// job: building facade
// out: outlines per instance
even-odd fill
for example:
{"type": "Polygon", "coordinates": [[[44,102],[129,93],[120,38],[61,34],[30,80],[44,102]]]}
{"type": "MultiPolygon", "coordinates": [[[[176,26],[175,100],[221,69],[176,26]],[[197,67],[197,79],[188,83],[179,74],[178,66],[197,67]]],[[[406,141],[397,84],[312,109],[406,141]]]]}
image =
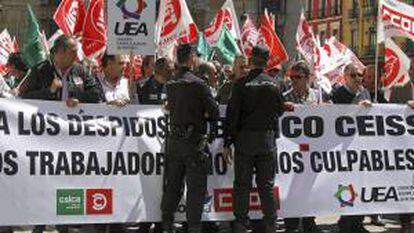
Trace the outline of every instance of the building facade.
{"type": "Polygon", "coordinates": [[[53,14],[60,0],[20,0],[16,1],[6,0],[0,0],[0,30],[7,28],[9,32],[12,36],[16,36],[16,37],[21,45],[24,37],[25,31],[27,24],[27,5],[30,4],[34,11],[39,22],[41,29],[45,30],[46,34],[49,35],[56,30],[56,26],[53,22],[53,14]]]}
{"type": "MultiPolygon", "coordinates": [[[[343,0],[343,9],[344,13],[343,22],[343,29],[344,27],[342,38],[344,43],[356,53],[365,64],[374,64],[377,46],[377,26],[378,4],[378,0],[343,0]]],[[[414,56],[414,43],[408,39],[394,38],[396,42],[401,48],[404,51],[410,56],[414,56]]],[[[383,62],[384,58],[384,45],[380,43],[378,53],[380,62],[383,62]]],[[[414,5],[414,0],[400,0],[408,4],[414,5]]]]}
{"type": "Polygon", "coordinates": [[[350,0],[304,0],[305,10],[305,15],[306,17],[313,27],[314,34],[319,36],[320,41],[323,43],[324,40],[332,36],[336,37],[340,40],[342,39],[343,23],[343,19],[342,2],[346,2],[350,0]]]}

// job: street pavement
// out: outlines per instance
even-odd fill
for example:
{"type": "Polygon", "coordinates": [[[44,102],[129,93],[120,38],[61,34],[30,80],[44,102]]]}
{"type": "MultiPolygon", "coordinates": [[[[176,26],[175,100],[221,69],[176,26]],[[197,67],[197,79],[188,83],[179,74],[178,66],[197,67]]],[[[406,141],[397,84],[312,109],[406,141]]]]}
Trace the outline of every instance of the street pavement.
{"type": "MultiPolygon", "coordinates": [[[[397,215],[389,215],[391,216],[386,216],[384,220],[386,224],[385,227],[380,227],[370,224],[370,218],[366,216],[364,223],[366,227],[370,232],[375,233],[398,233],[400,229],[399,219],[397,215]]],[[[338,229],[336,225],[339,216],[330,216],[326,217],[320,217],[316,219],[317,223],[322,229],[325,233],[337,233],[338,229]]],[[[31,227],[21,227],[19,229],[15,229],[13,233],[31,233],[31,227]]],[[[94,233],[93,229],[89,227],[85,227],[81,232],[84,233],[94,233]]],[[[48,233],[58,233],[51,227],[44,232],[48,233]]],[[[276,232],[284,233],[284,229],[281,229],[276,232]]],[[[414,233],[414,229],[412,232],[414,233]]]]}

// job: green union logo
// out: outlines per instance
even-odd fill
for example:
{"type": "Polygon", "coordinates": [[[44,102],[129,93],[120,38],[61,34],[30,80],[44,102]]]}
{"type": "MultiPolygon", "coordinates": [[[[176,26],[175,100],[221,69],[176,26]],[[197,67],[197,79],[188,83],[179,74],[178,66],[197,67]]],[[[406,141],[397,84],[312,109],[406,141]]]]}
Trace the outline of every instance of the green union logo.
{"type": "Polygon", "coordinates": [[[57,192],[56,196],[57,204],[57,215],[83,215],[84,213],[84,190],[82,189],[58,189],[57,192]]]}

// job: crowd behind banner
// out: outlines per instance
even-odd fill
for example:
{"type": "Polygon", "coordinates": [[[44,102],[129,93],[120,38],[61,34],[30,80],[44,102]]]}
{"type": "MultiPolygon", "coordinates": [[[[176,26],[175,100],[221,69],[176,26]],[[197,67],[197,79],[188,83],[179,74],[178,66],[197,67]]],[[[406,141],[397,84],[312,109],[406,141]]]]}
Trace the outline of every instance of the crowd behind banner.
{"type": "MultiPolygon", "coordinates": [[[[413,10],[408,6],[394,0],[380,1],[380,25],[379,30],[387,40],[386,62],[391,63],[383,71],[376,65],[361,63],[354,53],[334,38],[320,43],[302,14],[296,38],[301,59],[287,63],[289,58],[274,29],[274,16],[265,12],[261,18],[261,24],[258,30],[247,15],[241,31],[233,4],[231,0],[227,0],[213,21],[203,33],[199,34],[184,0],[161,1],[155,33],[157,54],[144,56],[134,54],[112,55],[105,51],[107,43],[107,25],[105,21],[105,5],[102,0],[92,0],[85,6],[82,0],[77,1],[62,1],[54,17],[62,31],[58,32],[47,41],[40,31],[35,15],[29,6],[28,13],[29,25],[26,40],[19,51],[16,39],[12,39],[6,29],[0,36],[3,43],[1,53],[6,55],[7,59],[0,60],[0,70],[3,76],[0,80],[0,95],[5,98],[56,101],[64,101],[68,107],[72,108],[84,103],[107,104],[122,107],[133,104],[165,104],[167,83],[176,77],[178,66],[175,52],[178,45],[190,42],[197,47],[198,58],[191,70],[206,83],[217,103],[226,105],[230,99],[234,83],[244,78],[249,74],[251,66],[250,58],[253,47],[260,44],[270,51],[270,59],[264,72],[276,81],[286,103],[285,110],[292,110],[296,104],[357,104],[369,108],[374,103],[399,103],[414,107],[414,59],[407,59],[392,43],[391,37],[405,33],[397,24],[390,24],[390,14],[406,9],[409,15],[413,10]],[[173,29],[166,27],[170,18],[168,14],[176,14],[178,22],[173,29]],[[169,10],[169,3],[180,4],[183,10],[182,14],[169,10]],[[76,5],[71,21],[64,20],[72,6],[76,5]],[[397,60],[403,66],[391,66],[397,60]],[[220,17],[227,14],[226,20],[220,21],[220,17]]],[[[297,232],[301,226],[304,232],[321,232],[312,217],[301,219],[286,219],[285,225],[288,232],[297,232]]],[[[357,229],[357,232],[364,232],[360,216],[341,218],[338,224],[343,229],[357,229]]],[[[403,227],[401,232],[409,232],[411,215],[403,214],[401,220],[403,227]]],[[[109,226],[116,233],[125,226],[117,224],[109,226]]],[[[152,224],[142,224],[138,226],[143,231],[150,228],[152,224]]],[[[68,232],[68,226],[57,226],[59,232],[68,232]]],[[[43,232],[44,226],[37,226],[34,231],[43,232]]],[[[213,228],[219,228],[226,224],[216,224],[213,228]]],[[[374,222],[381,223],[375,215],[374,222]]],[[[155,229],[160,230],[160,226],[155,223],[155,229]]]]}

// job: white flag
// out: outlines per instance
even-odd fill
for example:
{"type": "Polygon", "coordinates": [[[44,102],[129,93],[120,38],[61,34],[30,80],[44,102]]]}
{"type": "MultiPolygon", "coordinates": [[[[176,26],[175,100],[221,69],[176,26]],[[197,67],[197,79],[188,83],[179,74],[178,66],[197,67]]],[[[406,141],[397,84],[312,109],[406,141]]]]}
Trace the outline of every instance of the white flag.
{"type": "Polygon", "coordinates": [[[241,40],[241,35],[237,15],[235,10],[234,5],[232,0],[226,0],[222,7],[219,11],[215,16],[213,20],[204,32],[208,42],[213,44],[217,43],[218,39],[223,28],[224,24],[226,24],[229,31],[233,38],[237,40],[241,40]]]}
{"type": "Polygon", "coordinates": [[[178,42],[186,42],[184,43],[195,42],[197,39],[197,28],[192,17],[188,8],[185,0],[164,0],[160,1],[159,14],[156,24],[156,29],[155,33],[156,43],[158,48],[158,52],[160,56],[165,56],[171,53],[174,46],[178,42]]]}
{"type": "Polygon", "coordinates": [[[396,0],[380,0],[379,4],[378,23],[378,33],[377,37],[378,43],[383,42],[388,38],[397,36],[402,37],[406,37],[414,40],[414,7],[396,0]]]}
{"type": "Polygon", "coordinates": [[[403,86],[410,80],[409,77],[408,72],[410,68],[410,60],[402,50],[394,43],[392,39],[387,39],[385,42],[385,77],[383,77],[383,84],[385,89],[389,89],[395,86],[403,86]]]}
{"type": "Polygon", "coordinates": [[[312,67],[316,67],[319,66],[320,60],[320,53],[319,48],[317,44],[316,38],[308,22],[307,23],[303,10],[302,12],[296,35],[297,48],[300,53],[305,59],[312,67]]]}

